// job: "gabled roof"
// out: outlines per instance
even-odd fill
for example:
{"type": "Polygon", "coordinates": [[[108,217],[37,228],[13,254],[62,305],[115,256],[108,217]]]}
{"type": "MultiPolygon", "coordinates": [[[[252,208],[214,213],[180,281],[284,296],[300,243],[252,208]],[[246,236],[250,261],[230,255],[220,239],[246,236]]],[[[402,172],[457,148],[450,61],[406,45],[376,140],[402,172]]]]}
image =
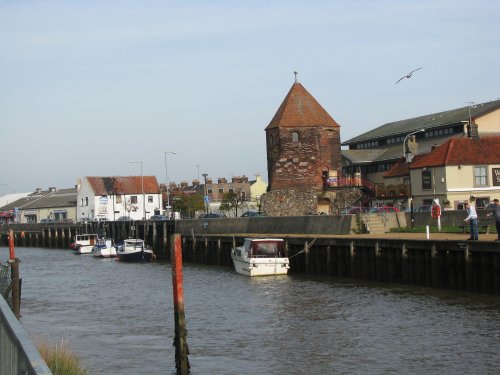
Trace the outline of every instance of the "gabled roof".
{"type": "Polygon", "coordinates": [[[462,138],[452,138],[436,148],[431,152],[413,160],[411,164],[412,169],[416,168],[433,167],[451,165],[473,165],[500,164],[500,136],[487,136],[489,137],[475,138],[466,137],[462,138]]]}
{"type": "Polygon", "coordinates": [[[117,177],[86,177],[96,196],[111,195],[119,195],[142,194],[142,179],[144,184],[144,194],[160,194],[159,186],[155,176],[124,176],[126,177],[119,176],[117,177]]]}
{"type": "Polygon", "coordinates": [[[295,81],[281,105],[266,129],[277,128],[275,127],[285,128],[326,126],[327,127],[339,127],[339,125],[304,87],[299,83],[295,81]]]}
{"type": "Polygon", "coordinates": [[[48,191],[39,191],[19,199],[4,206],[0,210],[4,211],[16,208],[25,210],[32,209],[66,207],[75,207],[77,203],[77,188],[70,188],[68,189],[64,189],[48,191]]]}
{"type": "Polygon", "coordinates": [[[470,110],[470,115],[473,119],[484,115],[500,108],[500,100],[497,100],[471,106],[467,106],[451,110],[398,121],[385,124],[342,143],[342,145],[348,145],[361,142],[398,135],[403,135],[422,128],[429,129],[441,126],[460,123],[462,121],[469,121],[469,108],[470,110]]]}

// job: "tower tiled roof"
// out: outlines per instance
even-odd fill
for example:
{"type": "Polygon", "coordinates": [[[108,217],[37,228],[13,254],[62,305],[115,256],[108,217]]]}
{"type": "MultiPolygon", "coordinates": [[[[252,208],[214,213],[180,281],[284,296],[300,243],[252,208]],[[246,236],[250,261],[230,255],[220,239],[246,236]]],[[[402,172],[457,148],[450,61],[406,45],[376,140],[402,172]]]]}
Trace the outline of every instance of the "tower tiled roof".
{"type": "MultiPolygon", "coordinates": [[[[103,195],[115,195],[120,194],[124,195],[137,194],[142,192],[142,176],[120,176],[116,177],[86,177],[96,196],[103,195]]],[[[159,186],[155,176],[143,176],[144,184],[144,194],[160,194],[159,186]]]]}
{"type": "Polygon", "coordinates": [[[290,127],[314,127],[318,126],[339,127],[339,125],[304,87],[296,81],[292,86],[278,110],[265,130],[277,127],[283,128],[290,127]]]}
{"type": "Polygon", "coordinates": [[[412,161],[411,168],[435,167],[449,165],[470,165],[493,164],[500,164],[500,136],[487,136],[489,137],[473,138],[468,137],[458,138],[452,138],[436,148],[428,154],[423,155],[419,158],[412,161]]]}

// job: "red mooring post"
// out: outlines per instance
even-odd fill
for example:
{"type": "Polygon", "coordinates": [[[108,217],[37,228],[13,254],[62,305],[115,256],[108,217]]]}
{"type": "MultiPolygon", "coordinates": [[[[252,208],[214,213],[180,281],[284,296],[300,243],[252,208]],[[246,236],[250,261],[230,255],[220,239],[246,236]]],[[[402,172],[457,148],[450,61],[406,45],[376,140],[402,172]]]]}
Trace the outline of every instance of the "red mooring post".
{"type": "Polygon", "coordinates": [[[14,240],[14,234],[12,229],[9,229],[9,250],[10,256],[8,257],[12,260],[13,259],[15,259],[14,240]]]}
{"type": "Polygon", "coordinates": [[[174,238],[171,254],[172,280],[173,291],[175,330],[174,344],[175,348],[175,357],[177,374],[188,374],[190,367],[188,357],[189,352],[186,337],[187,336],[186,327],[184,307],[183,282],[182,263],[182,257],[181,234],[175,234],[170,238],[174,238]]]}
{"type": "Polygon", "coordinates": [[[9,261],[11,269],[12,295],[12,306],[13,312],[17,319],[20,319],[20,289],[19,266],[19,260],[15,257],[14,242],[14,233],[11,228],[9,231],[9,261]]]}

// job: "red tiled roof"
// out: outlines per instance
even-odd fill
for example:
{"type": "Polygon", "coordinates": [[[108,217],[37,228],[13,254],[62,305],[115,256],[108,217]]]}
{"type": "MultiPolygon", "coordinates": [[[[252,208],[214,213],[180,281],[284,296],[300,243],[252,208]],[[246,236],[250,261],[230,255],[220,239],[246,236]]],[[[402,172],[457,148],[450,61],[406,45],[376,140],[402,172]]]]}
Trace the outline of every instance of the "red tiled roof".
{"type": "MultiPolygon", "coordinates": [[[[142,180],[141,176],[130,176],[124,177],[118,176],[120,177],[87,177],[88,180],[96,196],[103,195],[111,195],[124,194],[122,195],[138,194],[142,194],[142,180]]],[[[159,194],[160,192],[159,186],[155,176],[143,176],[144,186],[144,193],[149,194],[159,194]]]]}
{"type": "Polygon", "coordinates": [[[500,164],[500,136],[488,136],[490,137],[474,138],[467,137],[459,138],[452,138],[443,144],[437,147],[429,153],[413,160],[411,164],[411,168],[418,168],[451,165],[469,165],[492,164],[500,164]]]}
{"type": "Polygon", "coordinates": [[[404,158],[401,158],[401,159],[397,161],[395,165],[388,171],[383,175],[384,178],[393,177],[405,176],[409,174],[409,170],[407,165],[405,162],[404,158]]]}
{"type": "MultiPolygon", "coordinates": [[[[409,170],[408,165],[403,157],[397,161],[397,162],[392,168],[383,175],[384,178],[394,177],[407,176],[409,175],[409,170]]],[[[427,154],[424,154],[420,155],[415,155],[412,161],[412,166],[413,168],[414,163],[418,162],[422,157],[426,155],[427,154]]]]}
{"type": "Polygon", "coordinates": [[[266,129],[278,127],[314,127],[318,126],[339,127],[339,125],[314,98],[300,83],[296,82],[292,86],[281,105],[266,129]]]}

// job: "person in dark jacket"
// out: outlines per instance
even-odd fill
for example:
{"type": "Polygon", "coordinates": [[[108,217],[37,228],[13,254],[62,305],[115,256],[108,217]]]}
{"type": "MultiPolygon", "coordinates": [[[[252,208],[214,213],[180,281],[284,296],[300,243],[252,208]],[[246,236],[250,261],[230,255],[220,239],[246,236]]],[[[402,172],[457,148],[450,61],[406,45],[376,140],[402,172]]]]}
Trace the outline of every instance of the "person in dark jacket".
{"type": "Polygon", "coordinates": [[[494,204],[492,208],[492,212],[487,215],[488,217],[493,216],[495,217],[496,229],[498,237],[497,238],[495,241],[500,241],[500,207],[499,200],[495,198],[493,202],[494,204]]]}

